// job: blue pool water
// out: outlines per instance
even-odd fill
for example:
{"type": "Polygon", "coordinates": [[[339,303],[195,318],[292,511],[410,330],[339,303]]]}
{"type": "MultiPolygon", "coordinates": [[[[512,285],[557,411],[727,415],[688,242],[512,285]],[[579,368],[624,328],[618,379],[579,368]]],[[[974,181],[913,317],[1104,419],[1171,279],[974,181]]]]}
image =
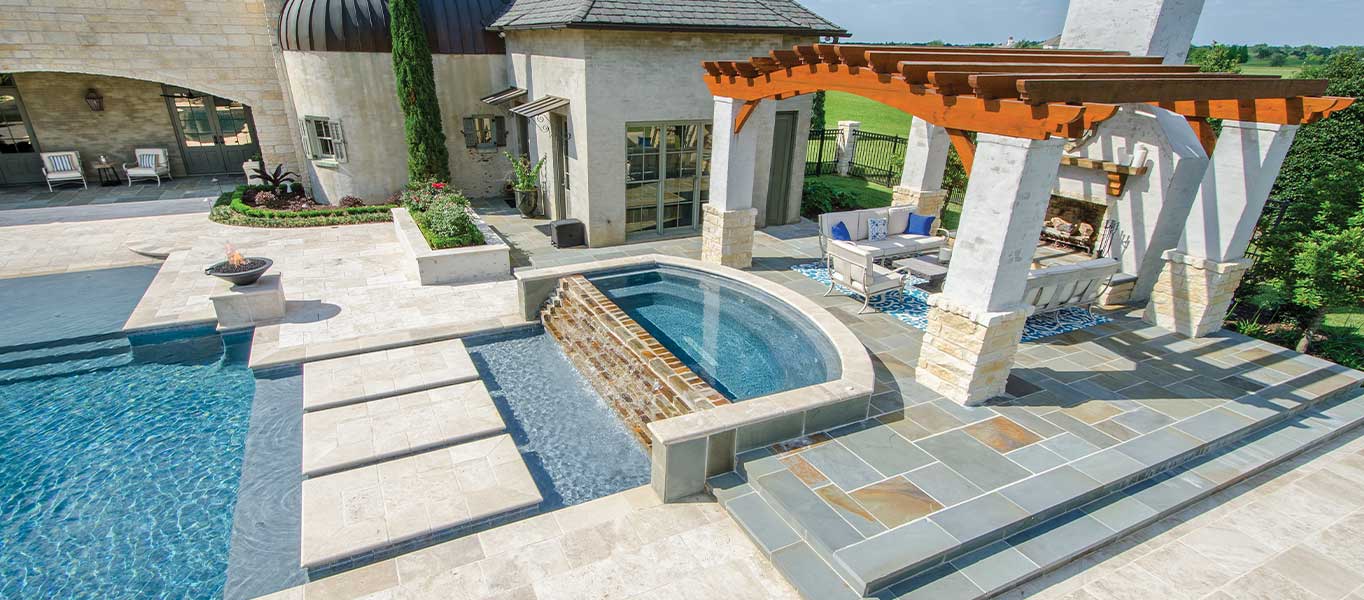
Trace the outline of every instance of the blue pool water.
{"type": "Polygon", "coordinates": [[[812,323],[775,298],[746,284],[684,268],[660,266],[637,270],[607,273],[588,277],[610,299],[709,384],[731,400],[741,400],[830,381],[839,376],[841,364],[830,342],[812,323]]]}
{"type": "MultiPolygon", "coordinates": [[[[273,580],[236,585],[236,593],[226,593],[230,547],[242,540],[268,540],[255,554],[272,558],[288,552],[291,534],[269,535],[261,528],[280,525],[261,518],[238,524],[235,511],[245,507],[253,518],[266,511],[236,505],[257,382],[246,364],[250,335],[219,336],[209,329],[123,336],[119,329],[155,273],[155,268],[136,267],[0,281],[0,308],[9,320],[0,334],[0,546],[0,598],[116,598],[244,596],[276,590],[298,575],[276,569],[273,580]]],[[[297,481],[266,481],[253,503],[280,506],[295,500],[297,481]]],[[[256,459],[256,469],[274,471],[267,457],[256,459]]]]}
{"type": "Polygon", "coordinates": [[[650,463],[645,451],[613,411],[571,364],[556,341],[539,327],[527,328],[468,338],[464,341],[489,391],[536,482],[544,500],[539,510],[549,510],[577,504],[642,485],[649,482],[650,463]]]}

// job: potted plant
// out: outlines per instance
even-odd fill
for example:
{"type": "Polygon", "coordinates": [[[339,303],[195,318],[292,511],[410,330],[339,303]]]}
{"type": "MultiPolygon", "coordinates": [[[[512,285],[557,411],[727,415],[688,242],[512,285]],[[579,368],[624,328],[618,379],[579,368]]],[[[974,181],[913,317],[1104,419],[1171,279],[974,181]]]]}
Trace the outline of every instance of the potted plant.
{"type": "Polygon", "coordinates": [[[247,185],[262,185],[263,181],[254,172],[258,169],[263,170],[264,166],[262,162],[259,154],[252,154],[242,165],[247,181],[247,185]]]}
{"type": "Polygon", "coordinates": [[[506,152],[507,157],[511,162],[513,170],[511,180],[516,199],[516,206],[523,216],[529,217],[534,215],[539,204],[539,174],[545,162],[545,157],[541,157],[538,161],[532,164],[527,156],[516,157],[506,152]]]}
{"type": "Polygon", "coordinates": [[[248,286],[254,284],[273,264],[271,259],[260,257],[244,257],[230,244],[226,244],[225,249],[226,259],[205,269],[205,274],[215,276],[224,279],[237,286],[248,286]]]}

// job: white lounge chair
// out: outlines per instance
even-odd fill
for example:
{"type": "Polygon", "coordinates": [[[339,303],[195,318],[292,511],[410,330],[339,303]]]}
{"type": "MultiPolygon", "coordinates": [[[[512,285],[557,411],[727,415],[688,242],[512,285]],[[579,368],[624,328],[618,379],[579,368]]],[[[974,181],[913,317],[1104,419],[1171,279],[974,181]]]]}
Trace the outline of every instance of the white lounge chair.
{"type": "Polygon", "coordinates": [[[904,284],[904,274],[902,270],[892,270],[878,265],[875,261],[876,257],[861,250],[856,246],[848,242],[829,240],[826,249],[829,266],[830,285],[824,296],[832,294],[836,285],[841,285],[859,294],[864,296],[864,303],[858,314],[865,312],[872,297],[882,295],[889,291],[901,289],[904,284]]]}
{"type": "Polygon", "coordinates": [[[42,170],[50,192],[56,191],[52,188],[54,183],[74,183],[79,182],[84,188],[88,189],[83,171],[79,153],[75,151],[63,151],[59,152],[45,152],[40,154],[43,164],[42,170]]]}
{"type": "Polygon", "coordinates": [[[161,178],[173,179],[170,174],[168,158],[168,153],[167,149],[145,148],[139,148],[134,151],[136,158],[136,165],[130,168],[128,163],[123,163],[123,167],[130,187],[135,179],[147,180],[155,179],[158,185],[161,186],[161,178]]]}

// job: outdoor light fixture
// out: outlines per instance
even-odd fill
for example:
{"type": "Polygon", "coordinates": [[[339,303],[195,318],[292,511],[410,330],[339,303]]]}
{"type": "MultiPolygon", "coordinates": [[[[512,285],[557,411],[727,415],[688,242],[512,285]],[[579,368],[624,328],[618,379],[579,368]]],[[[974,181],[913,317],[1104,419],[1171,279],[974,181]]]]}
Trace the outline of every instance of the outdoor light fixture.
{"type": "Polygon", "coordinates": [[[94,88],[90,88],[85,96],[85,101],[93,112],[100,112],[104,110],[103,101],[103,97],[94,88]]]}

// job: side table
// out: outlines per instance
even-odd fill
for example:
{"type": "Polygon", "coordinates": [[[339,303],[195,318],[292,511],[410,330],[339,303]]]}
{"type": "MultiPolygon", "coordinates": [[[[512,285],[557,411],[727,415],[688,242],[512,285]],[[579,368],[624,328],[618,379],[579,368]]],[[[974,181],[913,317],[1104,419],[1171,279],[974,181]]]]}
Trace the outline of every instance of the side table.
{"type": "Polygon", "coordinates": [[[114,163],[93,163],[92,165],[96,170],[98,176],[99,182],[101,186],[115,186],[121,184],[121,179],[116,172],[114,163]]]}

